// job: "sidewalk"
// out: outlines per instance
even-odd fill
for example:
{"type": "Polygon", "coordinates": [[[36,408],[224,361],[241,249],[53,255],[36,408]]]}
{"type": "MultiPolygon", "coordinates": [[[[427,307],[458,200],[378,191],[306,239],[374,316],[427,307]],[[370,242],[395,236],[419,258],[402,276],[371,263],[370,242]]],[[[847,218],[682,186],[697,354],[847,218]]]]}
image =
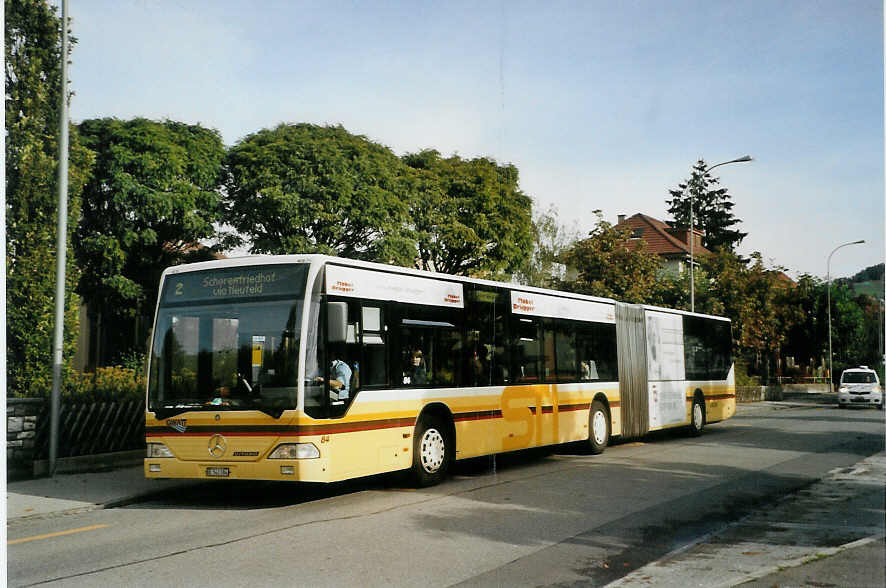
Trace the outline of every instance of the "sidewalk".
{"type": "Polygon", "coordinates": [[[7,483],[6,505],[8,522],[19,518],[119,506],[142,500],[151,495],[200,482],[193,480],[158,480],[145,478],[142,464],[108,471],[67,474],[59,474],[51,478],[41,478],[7,483]]]}
{"type": "Polygon", "coordinates": [[[886,453],[879,453],[861,460],[853,466],[837,469],[802,491],[788,496],[710,535],[679,549],[610,584],[608,588],[667,587],[680,588],[687,586],[730,587],[752,582],[755,587],[807,585],[826,586],[886,586],[886,553],[883,541],[886,530],[884,518],[884,499],[886,495],[886,453]]]}

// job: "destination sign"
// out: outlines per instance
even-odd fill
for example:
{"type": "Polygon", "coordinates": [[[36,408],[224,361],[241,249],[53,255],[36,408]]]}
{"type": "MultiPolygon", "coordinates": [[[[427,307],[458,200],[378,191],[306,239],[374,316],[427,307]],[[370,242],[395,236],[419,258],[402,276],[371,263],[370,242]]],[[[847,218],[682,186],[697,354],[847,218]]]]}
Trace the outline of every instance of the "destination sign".
{"type": "Polygon", "coordinates": [[[164,304],[174,304],[197,301],[220,301],[236,298],[259,298],[285,296],[300,298],[304,296],[307,269],[306,265],[276,265],[267,265],[229,268],[172,274],[166,278],[162,300],[164,304]]]}

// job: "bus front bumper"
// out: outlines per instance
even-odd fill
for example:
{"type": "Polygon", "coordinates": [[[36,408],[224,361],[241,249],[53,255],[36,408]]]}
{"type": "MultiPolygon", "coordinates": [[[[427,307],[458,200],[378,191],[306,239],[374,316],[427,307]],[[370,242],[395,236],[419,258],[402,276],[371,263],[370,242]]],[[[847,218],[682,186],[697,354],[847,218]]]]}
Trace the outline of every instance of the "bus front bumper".
{"type": "Polygon", "coordinates": [[[173,478],[192,479],[242,479],[284,481],[327,482],[331,481],[329,474],[328,460],[323,458],[296,460],[272,460],[264,459],[256,462],[228,461],[184,461],[174,458],[145,458],[144,463],[144,474],[146,478],[163,479],[173,478]]]}

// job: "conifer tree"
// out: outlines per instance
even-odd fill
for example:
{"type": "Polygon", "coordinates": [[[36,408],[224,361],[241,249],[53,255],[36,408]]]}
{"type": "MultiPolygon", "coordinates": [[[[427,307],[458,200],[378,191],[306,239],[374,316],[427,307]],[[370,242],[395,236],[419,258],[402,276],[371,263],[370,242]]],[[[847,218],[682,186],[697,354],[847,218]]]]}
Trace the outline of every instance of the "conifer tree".
{"type": "Polygon", "coordinates": [[[671,225],[677,227],[690,227],[690,202],[692,207],[694,228],[703,231],[702,245],[710,250],[725,249],[733,251],[748,234],[735,228],[742,222],[731,213],[734,205],[726,187],[720,186],[719,178],[712,177],[708,171],[708,164],[700,158],[693,167],[690,178],[669,191],[671,199],[666,201],[669,206],[668,212],[671,216],[671,225]]]}

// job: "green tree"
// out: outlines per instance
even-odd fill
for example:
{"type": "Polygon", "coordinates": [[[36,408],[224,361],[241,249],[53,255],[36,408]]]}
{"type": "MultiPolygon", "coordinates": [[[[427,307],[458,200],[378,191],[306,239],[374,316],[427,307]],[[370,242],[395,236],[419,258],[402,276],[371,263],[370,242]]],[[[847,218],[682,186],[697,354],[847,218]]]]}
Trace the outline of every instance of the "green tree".
{"type": "Polygon", "coordinates": [[[760,375],[772,376],[773,362],[784,350],[788,333],[802,318],[802,313],[796,304],[795,287],[780,267],[769,269],[764,266],[761,255],[755,251],[746,261],[727,249],[720,249],[701,260],[701,271],[707,284],[702,300],[705,306],[700,309],[697,298],[696,310],[727,316],[732,320],[733,341],[737,356],[753,364],[760,375]]]}
{"type": "Polygon", "coordinates": [[[218,132],[201,126],[169,121],[158,122],[139,118],[127,121],[107,118],[83,121],[78,127],[84,143],[97,154],[93,174],[84,191],[82,214],[76,233],[76,255],[83,273],[78,290],[91,305],[97,306],[104,322],[115,319],[115,331],[121,338],[107,342],[122,353],[130,349],[143,350],[144,341],[137,328],[134,333],[119,327],[153,310],[161,271],[171,265],[207,257],[209,252],[197,243],[217,236],[215,225],[223,220],[223,206],[219,190],[223,177],[224,148],[218,132]]]}
{"type": "Polygon", "coordinates": [[[531,199],[519,189],[518,169],[512,165],[500,165],[487,157],[464,160],[457,156],[442,158],[435,150],[426,150],[419,153],[405,155],[403,160],[414,172],[412,183],[414,193],[410,209],[411,223],[415,230],[418,252],[417,266],[422,269],[453,274],[492,277],[511,274],[523,264],[531,249],[531,199]]]}
{"type": "Polygon", "coordinates": [[[532,223],[532,249],[530,254],[515,276],[516,281],[521,284],[539,287],[552,287],[565,278],[563,274],[565,267],[562,261],[562,255],[574,246],[580,239],[580,234],[575,224],[571,226],[565,226],[560,223],[558,209],[552,204],[547,210],[535,214],[532,223]]]}
{"type": "Polygon", "coordinates": [[[743,288],[742,304],[738,311],[741,323],[739,344],[744,348],[763,358],[767,377],[771,374],[771,360],[774,355],[780,352],[790,328],[801,318],[797,308],[792,302],[790,283],[782,278],[783,273],[782,268],[766,269],[758,252],[751,255],[751,263],[746,272],[744,281],[739,285],[731,285],[743,288]]]}
{"type": "Polygon", "coordinates": [[[792,302],[798,314],[798,319],[787,332],[785,354],[794,357],[800,364],[810,366],[820,366],[827,360],[827,295],[825,282],[809,274],[803,274],[799,278],[793,292],[792,302]]]}
{"type": "Polygon", "coordinates": [[[229,150],[226,161],[229,177],[227,185],[228,205],[228,222],[249,241],[252,253],[325,253],[360,259],[412,265],[415,255],[415,244],[406,228],[408,217],[407,169],[391,150],[362,136],[353,135],[340,126],[319,126],[308,124],[282,124],[273,129],[265,129],[244,138],[229,150]]]}
{"type": "Polygon", "coordinates": [[[708,164],[700,158],[693,167],[690,178],[669,191],[671,199],[666,201],[669,206],[668,212],[673,220],[669,221],[673,226],[690,227],[690,202],[692,207],[694,227],[703,231],[702,243],[707,249],[714,250],[722,248],[733,250],[738,246],[747,234],[735,228],[741,221],[732,214],[733,203],[727,189],[719,186],[719,178],[712,177],[708,171],[708,164]]]}
{"type": "MultiPolygon", "coordinates": [[[[7,376],[10,396],[39,396],[48,394],[51,387],[55,284],[59,105],[61,97],[61,20],[44,0],[5,0],[5,50],[6,184],[7,376]]],[[[80,212],[80,194],[91,164],[91,153],[80,145],[76,132],[71,132],[69,144],[68,219],[68,243],[80,212]]],[[[79,299],[73,292],[79,275],[70,248],[67,255],[63,355],[67,363],[73,354],[78,328],[79,299]]]]}
{"type": "Polygon", "coordinates": [[[877,370],[882,380],[883,376],[884,330],[884,308],[882,300],[866,295],[860,295],[855,299],[863,315],[863,328],[857,358],[858,364],[867,365],[877,370]]]}
{"type": "MultiPolygon", "coordinates": [[[[836,384],[843,369],[860,365],[873,349],[868,349],[866,344],[865,329],[865,317],[864,313],[851,289],[845,283],[832,283],[830,290],[831,314],[831,328],[833,363],[833,377],[836,384]]],[[[827,301],[824,302],[825,314],[824,320],[827,321],[827,301]]],[[[827,341],[825,332],[825,346],[827,341]]]]}
{"type": "Polygon", "coordinates": [[[639,303],[659,303],[662,295],[658,278],[661,268],[661,262],[655,254],[646,251],[644,240],[630,242],[630,229],[617,229],[610,223],[604,220],[600,211],[596,209],[597,222],[589,237],[577,243],[563,255],[564,262],[577,273],[577,279],[561,282],[560,287],[566,290],[595,296],[608,297],[624,302],[639,303]]]}

